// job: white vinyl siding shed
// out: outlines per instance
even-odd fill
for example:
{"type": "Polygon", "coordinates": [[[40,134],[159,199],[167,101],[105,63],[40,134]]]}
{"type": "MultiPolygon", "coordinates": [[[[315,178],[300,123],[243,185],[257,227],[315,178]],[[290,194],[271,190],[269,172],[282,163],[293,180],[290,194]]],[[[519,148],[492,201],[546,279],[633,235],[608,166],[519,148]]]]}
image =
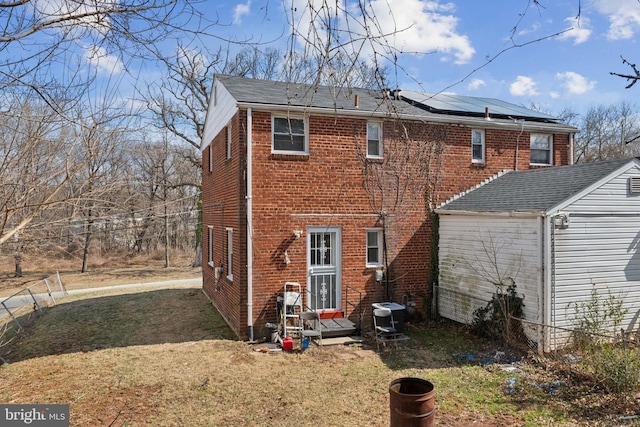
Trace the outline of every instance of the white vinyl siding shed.
{"type": "MultiPolygon", "coordinates": [[[[628,332],[639,330],[640,312],[640,194],[630,193],[630,178],[640,178],[640,162],[636,159],[619,160],[507,173],[445,204],[435,211],[440,215],[438,312],[444,317],[464,323],[473,321],[473,310],[489,301],[495,289],[490,283],[496,275],[514,278],[517,293],[525,296],[525,319],[536,323],[564,328],[574,328],[575,304],[588,301],[594,287],[603,298],[610,294],[622,300],[627,313],[622,325],[628,332]]],[[[571,335],[562,329],[540,328],[530,337],[538,342],[540,350],[548,351],[566,345],[571,335]]]]}

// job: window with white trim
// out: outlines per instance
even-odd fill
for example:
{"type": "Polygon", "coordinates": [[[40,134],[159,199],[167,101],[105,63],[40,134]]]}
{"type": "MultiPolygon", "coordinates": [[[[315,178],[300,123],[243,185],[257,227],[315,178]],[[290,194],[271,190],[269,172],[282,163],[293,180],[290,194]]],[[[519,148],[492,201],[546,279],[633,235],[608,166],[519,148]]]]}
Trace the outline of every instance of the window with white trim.
{"type": "Polygon", "coordinates": [[[232,129],[231,122],[228,123],[226,130],[227,128],[227,132],[226,153],[226,160],[231,159],[232,138],[232,129]]]}
{"type": "Polygon", "coordinates": [[[290,117],[284,116],[282,117],[272,116],[272,139],[273,137],[272,148],[273,152],[296,154],[306,154],[308,150],[306,127],[306,123],[305,119],[298,117],[290,117]]]}
{"type": "Polygon", "coordinates": [[[212,267],[214,266],[213,257],[213,226],[208,226],[208,265],[212,267]]]}
{"type": "Polygon", "coordinates": [[[472,131],[472,162],[477,163],[485,163],[485,134],[484,130],[474,129],[472,131]]]}
{"type": "Polygon", "coordinates": [[[383,146],[382,131],[380,123],[370,122],[367,125],[367,157],[372,158],[383,158],[383,146]]]}
{"type": "Polygon", "coordinates": [[[366,267],[378,267],[382,266],[382,256],[383,236],[381,228],[373,228],[367,229],[366,236],[366,267]]]}
{"type": "Polygon", "coordinates": [[[208,150],[208,169],[209,173],[213,172],[213,155],[212,144],[210,144],[208,150]]]}
{"type": "Polygon", "coordinates": [[[227,236],[227,280],[233,281],[233,228],[226,228],[227,236]]]}
{"type": "Polygon", "coordinates": [[[553,153],[552,135],[548,134],[530,134],[530,163],[540,165],[552,165],[552,151],[553,153]]]}

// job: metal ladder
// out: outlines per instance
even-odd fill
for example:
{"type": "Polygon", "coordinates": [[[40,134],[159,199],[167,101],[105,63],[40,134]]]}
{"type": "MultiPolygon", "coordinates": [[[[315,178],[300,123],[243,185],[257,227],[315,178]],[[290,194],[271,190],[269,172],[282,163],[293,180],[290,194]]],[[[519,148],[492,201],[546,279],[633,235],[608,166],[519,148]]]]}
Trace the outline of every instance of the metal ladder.
{"type": "Polygon", "coordinates": [[[302,288],[299,282],[286,282],[284,286],[283,297],[282,319],[283,325],[282,329],[283,333],[283,337],[293,336],[294,335],[299,336],[303,326],[300,320],[300,314],[303,310],[302,295],[302,288]]]}

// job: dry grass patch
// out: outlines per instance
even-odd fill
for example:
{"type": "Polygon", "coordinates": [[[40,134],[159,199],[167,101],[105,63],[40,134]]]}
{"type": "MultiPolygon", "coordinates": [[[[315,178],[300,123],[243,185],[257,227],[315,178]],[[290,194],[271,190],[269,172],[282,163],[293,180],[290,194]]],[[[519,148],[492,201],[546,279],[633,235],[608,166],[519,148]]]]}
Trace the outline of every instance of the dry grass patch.
{"type": "MultiPolygon", "coordinates": [[[[199,289],[166,289],[123,295],[92,296],[86,300],[69,301],[52,308],[7,348],[11,352],[3,354],[11,363],[0,370],[0,401],[6,403],[70,403],[71,425],[80,426],[389,426],[389,383],[398,377],[413,376],[428,379],[436,386],[436,418],[438,426],[463,426],[476,424],[487,426],[621,426],[617,410],[591,415],[571,409],[581,400],[563,390],[557,394],[544,393],[527,383],[555,380],[532,365],[523,364],[514,393],[505,392],[505,381],[512,375],[494,366],[461,363],[455,354],[487,352],[487,346],[456,326],[435,323],[407,329],[412,339],[398,349],[376,353],[371,346],[313,348],[303,353],[262,353],[246,343],[237,341],[220,316],[199,289]]],[[[579,397],[597,399],[599,395],[591,393],[579,397]]]]}

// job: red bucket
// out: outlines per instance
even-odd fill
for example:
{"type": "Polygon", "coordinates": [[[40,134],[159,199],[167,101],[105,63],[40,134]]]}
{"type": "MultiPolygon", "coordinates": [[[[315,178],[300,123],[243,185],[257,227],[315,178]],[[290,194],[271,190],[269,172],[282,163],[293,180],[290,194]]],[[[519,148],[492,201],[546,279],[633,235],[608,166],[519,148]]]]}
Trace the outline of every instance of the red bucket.
{"type": "Polygon", "coordinates": [[[292,351],[293,349],[293,339],[290,337],[285,337],[283,340],[282,345],[282,349],[285,351],[292,351]]]}

